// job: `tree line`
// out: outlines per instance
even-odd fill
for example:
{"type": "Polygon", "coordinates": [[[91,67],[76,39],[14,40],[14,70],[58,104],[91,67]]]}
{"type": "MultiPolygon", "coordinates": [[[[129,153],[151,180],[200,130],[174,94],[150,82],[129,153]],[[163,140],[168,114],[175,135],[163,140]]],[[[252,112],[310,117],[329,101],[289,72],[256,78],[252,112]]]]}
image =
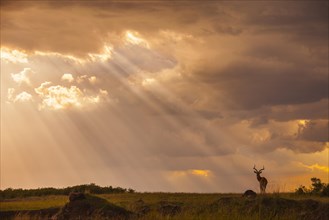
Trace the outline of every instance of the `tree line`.
{"type": "Polygon", "coordinates": [[[4,190],[0,190],[0,199],[3,199],[20,198],[37,196],[58,195],[68,195],[72,192],[79,192],[95,194],[101,194],[124,193],[132,193],[136,191],[134,190],[129,188],[129,189],[118,187],[114,187],[110,186],[102,187],[97,185],[93,183],[89,184],[88,184],[72,186],[64,188],[56,188],[50,187],[34,189],[24,189],[20,188],[18,189],[8,188],[4,190]]]}

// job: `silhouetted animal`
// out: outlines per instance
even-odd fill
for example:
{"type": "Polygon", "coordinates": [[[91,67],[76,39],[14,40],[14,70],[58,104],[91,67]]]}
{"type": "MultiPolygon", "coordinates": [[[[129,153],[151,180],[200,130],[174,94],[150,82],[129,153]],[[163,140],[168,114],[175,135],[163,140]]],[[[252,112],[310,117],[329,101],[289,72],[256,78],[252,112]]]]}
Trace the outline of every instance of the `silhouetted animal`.
{"type": "Polygon", "coordinates": [[[264,165],[262,169],[258,170],[255,168],[255,164],[254,166],[254,173],[256,173],[257,177],[258,182],[259,180],[260,186],[260,191],[261,193],[265,193],[266,187],[268,182],[266,178],[265,177],[261,177],[260,175],[265,168],[264,169],[264,165]]]}

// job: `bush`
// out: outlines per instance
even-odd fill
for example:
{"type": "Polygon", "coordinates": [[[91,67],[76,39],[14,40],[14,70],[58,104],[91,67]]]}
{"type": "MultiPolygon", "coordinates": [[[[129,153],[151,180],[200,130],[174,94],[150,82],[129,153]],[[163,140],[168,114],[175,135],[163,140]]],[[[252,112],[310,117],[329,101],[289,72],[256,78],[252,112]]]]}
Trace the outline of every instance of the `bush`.
{"type": "Polygon", "coordinates": [[[295,193],[299,195],[303,195],[307,193],[308,191],[305,186],[301,185],[295,190],[295,193]]]}
{"type": "Polygon", "coordinates": [[[324,185],[319,178],[317,178],[313,177],[312,179],[311,177],[312,185],[312,191],[310,192],[317,194],[321,193],[322,189],[323,191],[324,185]]]}
{"type": "Polygon", "coordinates": [[[295,188],[295,193],[299,195],[311,194],[322,195],[320,196],[325,196],[329,197],[329,184],[326,184],[322,183],[320,179],[315,177],[311,178],[311,180],[312,183],[309,189],[308,190],[305,186],[301,185],[296,189],[295,188]]]}
{"type": "Polygon", "coordinates": [[[329,184],[328,184],[324,185],[324,186],[322,190],[321,195],[324,196],[329,197],[329,184]]]}

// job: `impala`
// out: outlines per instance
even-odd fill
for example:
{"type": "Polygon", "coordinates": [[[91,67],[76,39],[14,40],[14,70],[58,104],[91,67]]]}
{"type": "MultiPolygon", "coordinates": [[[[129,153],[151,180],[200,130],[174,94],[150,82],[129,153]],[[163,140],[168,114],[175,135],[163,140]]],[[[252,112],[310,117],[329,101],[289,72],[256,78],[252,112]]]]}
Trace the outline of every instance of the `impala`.
{"type": "Polygon", "coordinates": [[[262,169],[258,170],[255,168],[255,164],[253,168],[254,169],[254,173],[256,173],[257,177],[258,182],[259,180],[260,186],[260,191],[261,193],[265,193],[266,186],[268,182],[266,178],[265,177],[261,177],[260,175],[265,168],[264,169],[264,165],[262,169]]]}

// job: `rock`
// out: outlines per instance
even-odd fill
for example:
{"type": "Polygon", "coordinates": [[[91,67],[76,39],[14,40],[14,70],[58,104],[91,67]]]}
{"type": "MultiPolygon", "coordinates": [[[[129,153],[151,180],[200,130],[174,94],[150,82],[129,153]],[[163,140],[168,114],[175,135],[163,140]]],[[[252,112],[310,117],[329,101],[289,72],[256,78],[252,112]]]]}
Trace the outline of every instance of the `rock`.
{"type": "Polygon", "coordinates": [[[177,214],[181,212],[181,208],[179,204],[172,203],[161,201],[159,204],[159,205],[158,209],[157,209],[160,214],[164,216],[168,216],[172,217],[177,214]]]}
{"type": "Polygon", "coordinates": [[[257,196],[256,192],[255,192],[252,190],[246,190],[243,195],[243,197],[251,198],[255,198],[257,196]]]}
{"type": "Polygon", "coordinates": [[[69,196],[73,195],[68,203],[63,206],[60,210],[52,219],[61,220],[79,220],[83,219],[86,220],[103,219],[107,219],[124,220],[132,218],[132,213],[121,207],[115,205],[102,198],[99,197],[81,193],[73,193],[69,196]],[[73,199],[73,201],[70,200],[73,199]]]}
{"type": "Polygon", "coordinates": [[[85,197],[84,193],[77,192],[73,192],[69,194],[69,200],[70,202],[79,200],[83,200],[87,198],[85,197]]]}
{"type": "Polygon", "coordinates": [[[149,206],[141,199],[138,200],[132,204],[130,205],[131,211],[132,209],[134,213],[135,212],[138,216],[142,216],[147,214],[151,210],[150,206],[149,206]]]}

